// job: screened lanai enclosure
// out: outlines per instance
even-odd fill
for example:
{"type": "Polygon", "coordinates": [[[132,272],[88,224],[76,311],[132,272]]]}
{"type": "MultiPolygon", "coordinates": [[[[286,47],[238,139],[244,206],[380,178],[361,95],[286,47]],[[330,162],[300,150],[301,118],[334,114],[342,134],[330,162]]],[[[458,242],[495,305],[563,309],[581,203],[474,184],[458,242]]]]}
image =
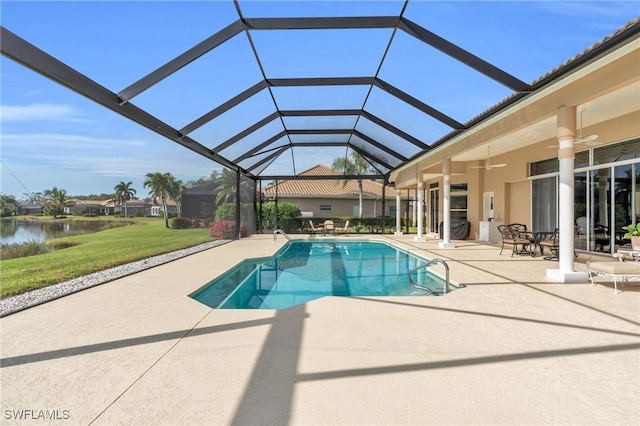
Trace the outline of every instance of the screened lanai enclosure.
{"type": "MultiPolygon", "coordinates": [[[[237,231],[251,233],[262,227],[255,217],[265,202],[279,200],[278,196],[267,196],[264,189],[286,181],[340,182],[349,179],[378,181],[381,189],[375,209],[365,214],[379,217],[382,225],[399,211],[407,219],[416,197],[408,190],[400,194],[405,205],[396,205],[395,192],[388,180],[391,171],[448,142],[453,137],[483,123],[501,111],[544,88],[552,80],[589,60],[589,54],[554,73],[546,73],[606,34],[584,31],[585,37],[574,37],[590,24],[567,15],[561,4],[516,2],[345,1],[326,2],[215,1],[208,2],[162,2],[118,2],[119,8],[107,2],[61,2],[56,18],[41,16],[36,1],[32,7],[4,4],[1,39],[4,72],[13,72],[17,62],[160,136],[156,145],[148,147],[146,154],[152,158],[168,140],[190,151],[198,160],[211,160],[211,168],[230,170],[236,181],[224,181],[230,195],[223,201],[235,203],[237,231]],[[542,20],[547,21],[544,30],[563,42],[556,46],[540,46],[536,40],[542,20]],[[364,158],[367,167],[358,169],[334,167],[338,158],[364,158]],[[77,48],[74,41],[92,34],[94,47],[75,56],[68,53],[77,48]],[[33,22],[42,21],[48,31],[17,23],[12,17],[29,13],[33,22]],[[330,172],[318,173],[318,165],[329,167],[330,172]]],[[[192,207],[194,212],[206,209],[200,205],[192,207]]]]}

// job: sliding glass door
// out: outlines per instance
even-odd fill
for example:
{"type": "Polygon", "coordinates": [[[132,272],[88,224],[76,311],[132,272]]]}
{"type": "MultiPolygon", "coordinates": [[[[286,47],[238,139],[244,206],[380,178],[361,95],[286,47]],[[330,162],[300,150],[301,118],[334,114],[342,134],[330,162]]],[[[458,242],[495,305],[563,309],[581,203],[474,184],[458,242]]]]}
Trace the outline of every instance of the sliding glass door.
{"type": "Polygon", "coordinates": [[[553,231],[557,225],[557,177],[553,176],[551,177],[541,178],[532,180],[532,222],[533,230],[540,231],[553,231]]]}

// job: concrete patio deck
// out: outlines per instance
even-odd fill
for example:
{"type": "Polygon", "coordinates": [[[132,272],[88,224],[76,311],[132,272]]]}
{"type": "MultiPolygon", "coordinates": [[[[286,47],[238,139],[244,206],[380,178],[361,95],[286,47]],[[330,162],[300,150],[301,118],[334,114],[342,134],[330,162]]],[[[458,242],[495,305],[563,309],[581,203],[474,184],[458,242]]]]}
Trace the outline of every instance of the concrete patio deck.
{"type": "MultiPolygon", "coordinates": [[[[420,255],[443,258],[449,263],[452,281],[468,285],[443,297],[325,298],[282,311],[213,310],[186,296],[243,259],[271,255],[286,242],[282,239],[274,242],[271,235],[258,235],[212,249],[108,283],[0,319],[1,335],[1,424],[273,424],[422,424],[638,424],[640,420],[640,290],[629,286],[615,296],[611,285],[561,284],[548,281],[545,271],[558,265],[538,257],[499,255],[499,247],[460,240],[454,250],[438,250],[437,238],[415,243],[412,236],[370,237],[389,241],[420,255]]],[[[591,256],[581,254],[575,268],[580,271],[591,256]]]]}

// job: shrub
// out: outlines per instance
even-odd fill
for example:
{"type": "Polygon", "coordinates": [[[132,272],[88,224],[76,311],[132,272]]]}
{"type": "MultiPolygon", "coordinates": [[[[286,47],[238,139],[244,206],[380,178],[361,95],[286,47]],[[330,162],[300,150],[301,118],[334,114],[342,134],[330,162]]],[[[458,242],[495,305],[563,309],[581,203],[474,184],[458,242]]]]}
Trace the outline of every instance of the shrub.
{"type": "Polygon", "coordinates": [[[195,221],[189,218],[177,217],[172,220],[171,228],[174,229],[188,229],[192,228],[197,227],[197,222],[193,223],[195,221]]]}
{"type": "Polygon", "coordinates": [[[47,243],[47,247],[48,247],[53,250],[59,250],[63,249],[80,245],[80,244],[81,243],[73,241],[75,242],[51,242],[47,243]]]}
{"type": "MultiPolygon", "coordinates": [[[[275,202],[263,203],[261,222],[263,230],[270,230],[276,228],[275,219],[275,202]]],[[[298,205],[290,203],[278,203],[278,209],[279,223],[280,227],[284,229],[282,219],[287,218],[301,218],[301,213],[298,205]]],[[[298,220],[300,228],[302,225],[298,220]]],[[[292,230],[285,230],[285,232],[289,232],[292,230]]]]}
{"type": "Polygon", "coordinates": [[[357,221],[356,226],[357,231],[359,233],[360,227],[364,228],[370,233],[384,233],[389,232],[393,230],[394,223],[390,217],[385,217],[385,230],[382,229],[382,217],[364,217],[359,219],[354,219],[354,221],[357,221]]]}
{"type": "MultiPolygon", "coordinates": [[[[236,217],[236,203],[224,203],[217,206],[215,214],[215,220],[231,220],[235,221],[236,217]]],[[[252,203],[241,203],[241,222],[245,222],[254,214],[253,205],[252,203]]]]}
{"type": "Polygon", "coordinates": [[[49,252],[51,250],[42,242],[40,242],[33,240],[22,243],[0,243],[0,259],[4,260],[37,255],[49,252]]]}
{"type": "MultiPolygon", "coordinates": [[[[228,220],[229,221],[216,221],[211,223],[210,228],[211,234],[210,232],[211,237],[218,239],[233,239],[237,238],[236,231],[236,222],[228,220]]],[[[247,237],[247,231],[245,227],[241,225],[240,232],[242,237],[247,237]]]]}

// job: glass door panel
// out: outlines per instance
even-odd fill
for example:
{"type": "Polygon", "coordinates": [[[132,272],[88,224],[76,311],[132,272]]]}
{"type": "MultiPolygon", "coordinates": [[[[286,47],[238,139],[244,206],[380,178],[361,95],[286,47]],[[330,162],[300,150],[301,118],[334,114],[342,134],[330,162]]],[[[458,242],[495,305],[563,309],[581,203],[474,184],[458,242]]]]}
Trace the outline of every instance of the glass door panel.
{"type": "Polygon", "coordinates": [[[594,170],[590,172],[590,192],[591,200],[588,215],[588,249],[598,251],[611,251],[610,243],[607,242],[608,236],[607,230],[611,228],[612,221],[611,216],[611,168],[604,168],[602,169],[594,170]]]}
{"type": "Polygon", "coordinates": [[[632,223],[634,215],[636,214],[634,202],[634,190],[637,180],[635,179],[636,169],[635,164],[629,164],[614,167],[614,174],[615,178],[614,187],[614,223],[611,228],[614,239],[614,252],[621,245],[628,242],[623,240],[623,236],[625,232],[622,227],[632,223]]]}
{"type": "Polygon", "coordinates": [[[439,227],[438,223],[439,219],[439,190],[436,186],[436,188],[430,188],[429,193],[429,231],[433,233],[439,233],[439,227]]]}
{"type": "Polygon", "coordinates": [[[557,177],[536,179],[532,181],[532,220],[533,230],[540,231],[553,231],[557,225],[557,177]]]}

